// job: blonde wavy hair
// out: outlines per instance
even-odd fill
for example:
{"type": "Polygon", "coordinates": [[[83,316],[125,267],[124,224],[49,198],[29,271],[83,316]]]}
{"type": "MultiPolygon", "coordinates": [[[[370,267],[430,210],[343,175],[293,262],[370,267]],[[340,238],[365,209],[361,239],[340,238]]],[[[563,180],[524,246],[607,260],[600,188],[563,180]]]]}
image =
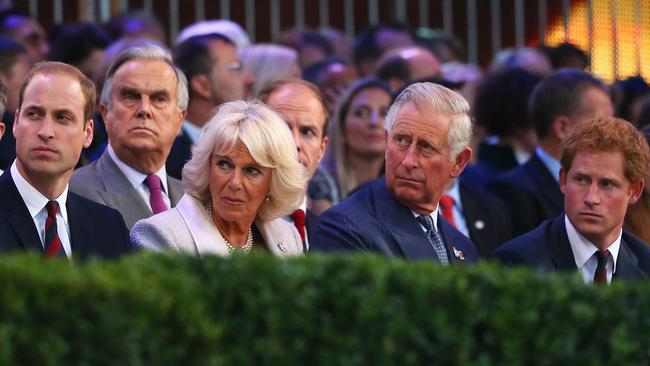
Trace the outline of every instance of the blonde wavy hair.
{"type": "Polygon", "coordinates": [[[232,151],[239,140],[244,144],[257,164],[272,169],[271,182],[267,200],[262,203],[257,214],[263,221],[271,220],[291,213],[305,200],[305,189],[307,181],[307,174],[304,167],[299,163],[295,142],[287,125],[278,115],[259,100],[227,102],[221,105],[203,128],[201,136],[192,150],[192,157],[183,168],[182,179],[186,192],[204,203],[210,200],[209,177],[211,157],[215,150],[222,152],[232,151]]]}

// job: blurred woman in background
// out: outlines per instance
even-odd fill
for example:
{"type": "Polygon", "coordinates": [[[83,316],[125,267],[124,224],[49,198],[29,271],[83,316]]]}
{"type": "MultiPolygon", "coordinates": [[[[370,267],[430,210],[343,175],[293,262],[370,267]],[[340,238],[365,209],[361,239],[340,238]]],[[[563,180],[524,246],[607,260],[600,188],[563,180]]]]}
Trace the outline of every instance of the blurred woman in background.
{"type": "Polygon", "coordinates": [[[341,199],[347,196],[360,185],[378,178],[382,173],[384,166],[385,140],[384,131],[384,119],[389,108],[392,98],[389,86],[375,78],[361,80],[353,84],[342,96],[339,102],[339,106],[331,121],[329,133],[329,148],[323,164],[337,182],[341,199]]]}

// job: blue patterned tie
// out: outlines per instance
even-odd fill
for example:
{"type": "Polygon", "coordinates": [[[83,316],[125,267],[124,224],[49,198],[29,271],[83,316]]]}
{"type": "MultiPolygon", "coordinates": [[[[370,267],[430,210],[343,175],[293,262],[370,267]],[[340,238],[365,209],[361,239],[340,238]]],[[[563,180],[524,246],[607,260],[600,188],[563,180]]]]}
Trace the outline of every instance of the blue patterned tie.
{"type": "Polygon", "coordinates": [[[421,215],[416,218],[420,224],[421,224],[426,228],[427,232],[427,236],[431,244],[435,251],[440,263],[444,265],[448,265],[449,263],[446,250],[444,245],[440,236],[434,227],[432,218],[428,215],[421,215]]]}

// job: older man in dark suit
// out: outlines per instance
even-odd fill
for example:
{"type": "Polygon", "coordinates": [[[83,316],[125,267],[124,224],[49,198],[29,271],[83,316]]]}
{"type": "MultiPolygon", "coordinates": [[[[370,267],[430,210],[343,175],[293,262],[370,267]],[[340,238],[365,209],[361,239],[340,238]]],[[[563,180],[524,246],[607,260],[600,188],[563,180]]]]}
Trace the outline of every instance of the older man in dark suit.
{"type": "Polygon", "coordinates": [[[629,123],[623,120],[610,117],[592,121],[575,126],[561,145],[560,187],[564,195],[564,214],[543,223],[535,229],[503,245],[494,254],[497,259],[508,265],[523,265],[547,271],[579,271],[586,283],[610,283],[612,279],[631,280],[648,278],[650,274],[650,246],[622,229],[624,218],[629,204],[635,203],[642,193],[650,159],[650,150],[644,137],[629,123]]]}
{"type": "Polygon", "coordinates": [[[458,94],[442,86],[431,83],[416,83],[405,89],[397,98],[391,107],[385,120],[386,136],[386,176],[361,188],[346,200],[324,212],[319,219],[319,233],[314,248],[326,251],[361,251],[382,253],[387,256],[405,258],[412,260],[425,259],[436,261],[444,265],[474,263],[478,258],[478,252],[470,240],[440,217],[438,207],[439,200],[451,179],[458,177],[470,159],[472,151],[469,145],[471,126],[468,103],[458,94]]]}
{"type": "Polygon", "coordinates": [[[130,250],[128,231],[122,218],[117,211],[90,201],[68,191],[68,184],[83,147],[90,146],[93,134],[93,122],[91,118],[95,101],[94,84],[75,68],[61,62],[39,63],[26,77],[20,92],[20,100],[13,127],[16,143],[16,160],[0,178],[0,251],[33,250],[41,252],[48,256],[58,256],[70,259],[91,256],[114,258],[130,250]]]}

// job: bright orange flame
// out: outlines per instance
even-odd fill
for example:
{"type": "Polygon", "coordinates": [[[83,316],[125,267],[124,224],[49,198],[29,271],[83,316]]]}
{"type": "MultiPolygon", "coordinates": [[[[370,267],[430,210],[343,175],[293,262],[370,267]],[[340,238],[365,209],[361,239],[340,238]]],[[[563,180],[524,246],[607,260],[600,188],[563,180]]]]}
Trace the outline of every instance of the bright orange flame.
{"type": "Polygon", "coordinates": [[[631,76],[642,75],[645,79],[650,73],[650,30],[641,24],[650,24],[650,7],[642,5],[643,0],[617,0],[612,8],[610,0],[592,0],[593,42],[589,41],[589,26],[588,7],[584,1],[574,3],[571,8],[569,16],[568,34],[565,35],[562,19],[558,19],[552,23],[546,38],[546,44],[553,46],[563,42],[568,41],[591,53],[591,71],[596,75],[609,82],[618,79],[624,79],[631,76]]]}

